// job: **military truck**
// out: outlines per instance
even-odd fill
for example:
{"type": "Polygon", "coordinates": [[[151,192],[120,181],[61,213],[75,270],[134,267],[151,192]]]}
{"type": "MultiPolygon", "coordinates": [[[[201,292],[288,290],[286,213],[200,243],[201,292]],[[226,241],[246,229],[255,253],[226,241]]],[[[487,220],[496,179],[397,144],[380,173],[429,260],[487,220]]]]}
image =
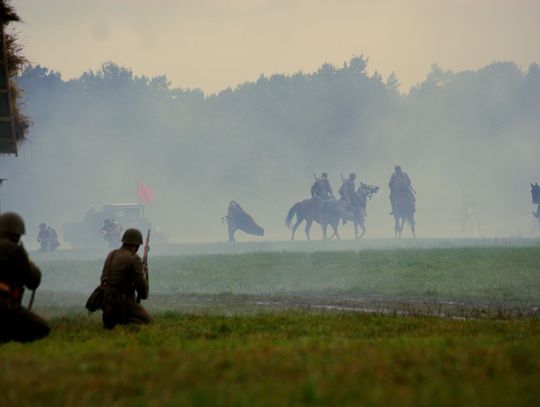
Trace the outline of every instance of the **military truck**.
{"type": "Polygon", "coordinates": [[[136,203],[120,204],[104,205],[99,212],[92,208],[88,211],[81,222],[67,223],[63,225],[63,231],[64,241],[69,242],[73,248],[97,248],[106,247],[107,243],[100,231],[104,225],[105,219],[111,219],[121,225],[124,230],[130,228],[137,228],[144,234],[151,228],[151,224],[146,220],[144,212],[146,207],[142,204],[136,203]]]}

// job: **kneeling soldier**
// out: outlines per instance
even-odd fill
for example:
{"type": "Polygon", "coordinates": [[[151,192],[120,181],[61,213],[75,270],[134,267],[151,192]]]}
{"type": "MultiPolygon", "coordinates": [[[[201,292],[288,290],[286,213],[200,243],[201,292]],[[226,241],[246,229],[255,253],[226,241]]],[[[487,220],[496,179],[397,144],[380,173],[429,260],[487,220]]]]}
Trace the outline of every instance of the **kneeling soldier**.
{"type": "Polygon", "coordinates": [[[143,265],[140,257],[136,254],[143,241],[140,231],[136,229],[127,229],[123,235],[121,248],[111,251],[105,261],[101,277],[101,284],[105,291],[102,305],[103,313],[103,323],[105,329],[112,329],[118,324],[140,323],[145,324],[150,323],[154,318],[138,303],[138,299],[146,299],[148,295],[148,283],[144,273],[148,272],[143,265]]]}
{"type": "Polygon", "coordinates": [[[34,291],[39,285],[41,278],[41,272],[29,259],[27,252],[19,242],[21,236],[26,232],[23,220],[17,213],[5,213],[0,216],[0,342],[15,341],[27,342],[42,338],[49,334],[50,329],[46,321],[26,308],[22,307],[21,303],[24,287],[34,291]]]}

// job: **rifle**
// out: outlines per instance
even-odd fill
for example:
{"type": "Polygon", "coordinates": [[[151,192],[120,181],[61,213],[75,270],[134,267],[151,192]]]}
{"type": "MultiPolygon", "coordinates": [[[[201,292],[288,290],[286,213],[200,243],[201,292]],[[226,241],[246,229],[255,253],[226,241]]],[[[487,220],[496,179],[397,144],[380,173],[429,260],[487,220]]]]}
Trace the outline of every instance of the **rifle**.
{"type": "Polygon", "coordinates": [[[413,187],[409,184],[409,187],[412,192],[416,195],[417,194],[413,187]]]}
{"type": "Polygon", "coordinates": [[[313,174],[315,181],[318,181],[319,179],[314,172],[313,174]]]}
{"type": "MultiPolygon", "coordinates": [[[[143,273],[145,274],[145,278],[147,283],[149,282],[148,267],[148,253],[150,249],[149,243],[150,239],[150,229],[148,229],[148,230],[144,247],[144,251],[142,260],[143,268],[143,273]]],[[[141,299],[138,294],[136,301],[139,303],[141,302],[141,299]]]]}

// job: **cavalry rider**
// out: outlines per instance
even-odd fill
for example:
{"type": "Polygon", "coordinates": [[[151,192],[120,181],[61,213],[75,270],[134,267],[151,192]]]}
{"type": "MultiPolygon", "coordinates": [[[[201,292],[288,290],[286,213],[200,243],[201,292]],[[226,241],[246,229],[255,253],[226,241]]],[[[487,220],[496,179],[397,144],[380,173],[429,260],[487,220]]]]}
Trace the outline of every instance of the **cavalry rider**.
{"type": "Polygon", "coordinates": [[[414,196],[411,192],[412,190],[413,192],[410,179],[407,173],[403,172],[400,165],[395,165],[395,171],[392,175],[389,182],[390,194],[390,198],[392,209],[392,215],[395,210],[396,199],[400,194],[405,193],[409,193],[412,198],[414,204],[415,199],[414,196]]]}
{"type": "Polygon", "coordinates": [[[318,199],[323,201],[327,201],[331,199],[335,199],[328,178],[328,173],[323,172],[320,178],[316,179],[314,183],[311,188],[311,196],[318,199]]]}
{"type": "Polygon", "coordinates": [[[356,177],[356,173],[351,173],[347,179],[343,181],[342,185],[339,190],[339,192],[341,199],[344,203],[346,207],[351,207],[355,199],[356,195],[355,181],[356,177]]]}

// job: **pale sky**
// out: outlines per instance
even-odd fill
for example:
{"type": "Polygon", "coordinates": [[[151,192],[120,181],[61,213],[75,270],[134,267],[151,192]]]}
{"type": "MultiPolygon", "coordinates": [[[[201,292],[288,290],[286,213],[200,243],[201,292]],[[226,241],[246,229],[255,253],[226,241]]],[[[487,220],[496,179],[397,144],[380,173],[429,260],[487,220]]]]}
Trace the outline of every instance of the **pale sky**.
{"type": "Polygon", "coordinates": [[[61,72],[64,79],[76,77],[86,70],[98,68],[102,62],[110,60],[146,76],[166,75],[175,87],[200,88],[207,93],[213,93],[227,87],[254,80],[261,74],[312,72],[326,61],[340,66],[353,56],[363,55],[369,58],[368,72],[379,71],[385,78],[393,71],[397,74],[404,92],[425,78],[431,64],[436,63],[445,69],[458,70],[477,69],[494,61],[512,60],[525,69],[532,62],[540,63],[540,0],[242,0],[13,0],[12,4],[24,21],[18,28],[25,54],[31,61],[61,72]]]}

